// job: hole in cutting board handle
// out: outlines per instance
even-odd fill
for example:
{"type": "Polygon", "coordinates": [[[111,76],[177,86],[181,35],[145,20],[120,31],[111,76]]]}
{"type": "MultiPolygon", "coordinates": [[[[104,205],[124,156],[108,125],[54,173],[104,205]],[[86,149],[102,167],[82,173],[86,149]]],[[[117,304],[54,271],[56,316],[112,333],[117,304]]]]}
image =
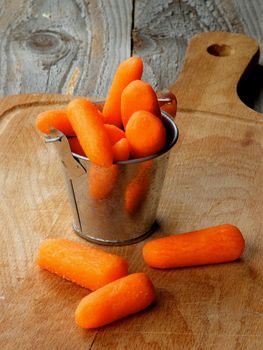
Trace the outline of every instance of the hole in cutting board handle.
{"type": "Polygon", "coordinates": [[[230,46],[226,45],[222,44],[224,45],[212,44],[214,45],[211,45],[207,48],[207,52],[211,55],[221,57],[229,56],[233,54],[234,52],[234,51],[230,46]]]}

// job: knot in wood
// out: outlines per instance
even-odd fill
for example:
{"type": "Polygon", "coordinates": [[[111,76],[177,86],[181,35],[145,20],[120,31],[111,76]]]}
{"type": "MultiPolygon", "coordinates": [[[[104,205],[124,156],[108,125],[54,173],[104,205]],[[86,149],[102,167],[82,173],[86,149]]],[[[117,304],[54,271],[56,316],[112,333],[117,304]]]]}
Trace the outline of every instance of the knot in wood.
{"type": "Polygon", "coordinates": [[[57,51],[61,51],[61,46],[63,46],[63,39],[62,41],[59,33],[45,31],[42,31],[38,32],[32,33],[28,39],[27,44],[32,50],[37,51],[37,53],[48,54],[53,54],[57,52],[57,51]]]}

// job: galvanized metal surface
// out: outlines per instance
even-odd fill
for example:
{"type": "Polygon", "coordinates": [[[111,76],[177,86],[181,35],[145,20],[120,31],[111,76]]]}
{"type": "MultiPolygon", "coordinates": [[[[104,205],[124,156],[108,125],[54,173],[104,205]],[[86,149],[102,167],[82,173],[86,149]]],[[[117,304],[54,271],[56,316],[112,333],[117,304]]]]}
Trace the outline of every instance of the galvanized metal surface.
{"type": "Polygon", "coordinates": [[[46,136],[46,142],[52,142],[56,148],[58,156],[61,161],[66,181],[66,185],[73,216],[73,228],[83,238],[99,244],[115,245],[130,244],[142,240],[152,233],[154,229],[156,214],[170,150],[176,143],[178,136],[178,130],[172,118],[167,113],[162,112],[163,121],[167,131],[167,143],[164,149],[158,153],[144,158],[118,162],[107,168],[98,166],[89,161],[86,157],[71,153],[67,138],[60,132],[53,130],[50,136],[46,136]]]}

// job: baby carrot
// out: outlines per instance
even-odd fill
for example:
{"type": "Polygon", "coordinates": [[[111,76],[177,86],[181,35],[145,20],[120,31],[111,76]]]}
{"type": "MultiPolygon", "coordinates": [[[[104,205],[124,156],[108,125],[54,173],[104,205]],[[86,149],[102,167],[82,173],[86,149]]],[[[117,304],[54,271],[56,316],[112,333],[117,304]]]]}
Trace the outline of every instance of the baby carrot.
{"type": "Polygon", "coordinates": [[[135,273],[110,283],[96,291],[91,293],[82,299],[77,308],[75,314],[76,323],[83,328],[95,328],[100,327],[140,311],[144,309],[154,301],[155,297],[154,287],[148,276],[144,273],[135,273]]]}
{"type": "Polygon", "coordinates": [[[158,152],[165,146],[166,140],[166,131],[160,119],[149,112],[145,111],[136,111],[130,118],[126,126],[126,137],[130,145],[131,149],[131,153],[134,158],[139,158],[148,156],[158,152]]]}
{"type": "Polygon", "coordinates": [[[113,152],[113,157],[114,161],[124,161],[129,159],[130,151],[130,147],[128,142],[126,138],[124,137],[114,144],[112,148],[113,152]]]}
{"type": "Polygon", "coordinates": [[[170,99],[170,102],[159,102],[159,103],[161,110],[165,111],[174,118],[176,116],[177,108],[177,101],[176,97],[172,92],[167,89],[161,90],[163,91],[158,92],[158,98],[165,99],[170,99]]]}
{"type": "Polygon", "coordinates": [[[139,208],[141,204],[144,200],[146,196],[148,190],[149,184],[149,176],[152,166],[153,162],[154,161],[150,160],[146,162],[139,165],[138,171],[133,178],[129,183],[126,188],[124,196],[124,206],[126,211],[130,214],[134,214],[139,208]]]}
{"type": "Polygon", "coordinates": [[[109,167],[102,167],[91,164],[88,173],[88,185],[89,193],[90,197],[97,200],[107,198],[112,192],[118,180],[119,172],[119,165],[114,164],[109,167]]]}
{"type": "Polygon", "coordinates": [[[113,145],[121,139],[125,137],[125,132],[119,128],[114,125],[106,124],[104,124],[105,127],[110,140],[112,144],[113,145]]]}
{"type": "Polygon", "coordinates": [[[41,243],[37,259],[37,263],[40,267],[78,284],[83,287],[87,288],[91,290],[95,290],[115,280],[127,275],[128,271],[128,264],[126,260],[119,256],[108,253],[100,249],[96,249],[86,245],[64,239],[47,239],[41,243]]]}
{"type": "Polygon", "coordinates": [[[88,158],[93,162],[98,165],[105,166],[110,166],[113,161],[112,146],[102,120],[96,107],[96,106],[89,101],[83,98],[76,98],[68,104],[67,109],[67,113],[68,117],[77,136],[80,144],[88,158]]]}
{"type": "Polygon", "coordinates": [[[113,124],[119,127],[123,126],[122,125],[121,112],[121,95],[124,89],[131,81],[140,79],[142,74],[143,68],[142,58],[134,56],[120,63],[115,74],[114,78],[106,99],[105,104],[103,108],[104,122],[108,124],[113,124]]]}
{"type": "Polygon", "coordinates": [[[86,156],[85,153],[82,148],[81,145],[80,145],[77,137],[70,137],[72,138],[68,138],[68,141],[72,152],[78,154],[82,156],[86,156]]]}
{"type": "Polygon", "coordinates": [[[226,224],[218,226],[204,229],[187,233],[169,236],[151,241],[145,244],[143,248],[143,254],[145,262],[151,267],[164,269],[169,268],[220,263],[233,261],[239,258],[244,251],[245,243],[244,239],[239,229],[233,225],[226,224]]]}
{"type": "Polygon", "coordinates": [[[49,134],[50,132],[50,128],[54,128],[61,131],[64,135],[69,136],[75,136],[75,133],[69,121],[66,113],[65,110],[49,110],[39,114],[36,119],[36,125],[37,129],[41,131],[42,133],[49,134]]]}
{"type": "Polygon", "coordinates": [[[157,96],[151,85],[143,81],[139,80],[135,80],[130,83],[123,91],[121,97],[121,107],[122,121],[125,128],[128,121],[133,113],[142,110],[150,112],[156,116],[160,116],[160,108],[158,103],[157,96]]]}

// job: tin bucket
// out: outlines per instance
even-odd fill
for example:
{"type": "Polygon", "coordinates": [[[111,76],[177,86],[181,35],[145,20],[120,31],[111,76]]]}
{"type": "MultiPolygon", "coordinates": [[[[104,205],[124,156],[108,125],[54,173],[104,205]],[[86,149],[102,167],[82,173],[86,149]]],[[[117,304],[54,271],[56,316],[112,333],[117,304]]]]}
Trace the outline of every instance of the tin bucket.
{"type": "Polygon", "coordinates": [[[167,113],[162,111],[162,120],[167,132],[167,142],[165,148],[158,153],[144,158],[117,162],[109,168],[96,166],[87,158],[71,152],[67,137],[59,131],[52,129],[50,135],[45,137],[47,143],[53,143],[55,147],[62,164],[68,194],[73,217],[73,228],[80,236],[94,243],[108,245],[125,245],[134,243],[144,239],[153,232],[160,195],[166,171],[169,152],[178,139],[178,130],[174,121],[167,113]]]}

